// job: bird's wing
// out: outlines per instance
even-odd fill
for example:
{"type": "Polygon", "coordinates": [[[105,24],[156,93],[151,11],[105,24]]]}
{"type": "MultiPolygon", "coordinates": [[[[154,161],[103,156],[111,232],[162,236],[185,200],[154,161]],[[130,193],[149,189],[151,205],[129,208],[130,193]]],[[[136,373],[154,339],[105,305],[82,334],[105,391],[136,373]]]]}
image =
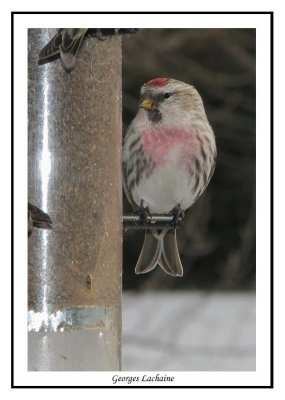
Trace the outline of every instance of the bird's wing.
{"type": "Polygon", "coordinates": [[[74,68],[78,51],[87,32],[88,28],[81,28],[73,29],[64,29],[62,36],[62,42],[59,48],[62,61],[64,67],[66,71],[70,71],[74,68]]]}
{"type": "Polygon", "coordinates": [[[56,34],[39,53],[39,64],[44,64],[53,61],[58,58],[61,57],[64,69],[69,72],[74,68],[78,51],[87,32],[89,28],[59,28],[56,34]]]}
{"type": "Polygon", "coordinates": [[[40,52],[39,55],[39,64],[42,64],[50,62],[60,57],[60,53],[59,46],[61,45],[62,41],[62,33],[63,29],[58,29],[57,33],[56,34],[44,47],[40,52]]]}
{"type": "Polygon", "coordinates": [[[123,188],[127,198],[129,202],[132,206],[134,208],[138,207],[137,206],[133,199],[133,198],[129,189],[127,185],[126,172],[126,167],[125,163],[123,163],[122,178],[123,188]]]}

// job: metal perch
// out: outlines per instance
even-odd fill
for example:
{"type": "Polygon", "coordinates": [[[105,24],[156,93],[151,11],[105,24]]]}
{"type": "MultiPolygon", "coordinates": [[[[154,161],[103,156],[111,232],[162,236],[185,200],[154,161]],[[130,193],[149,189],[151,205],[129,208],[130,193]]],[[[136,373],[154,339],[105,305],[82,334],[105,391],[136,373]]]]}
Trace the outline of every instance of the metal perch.
{"type": "Polygon", "coordinates": [[[177,216],[161,214],[153,214],[146,217],[145,219],[138,215],[127,215],[123,216],[123,229],[159,229],[170,228],[177,229],[181,228],[184,222],[184,218],[181,216],[177,216]]]}

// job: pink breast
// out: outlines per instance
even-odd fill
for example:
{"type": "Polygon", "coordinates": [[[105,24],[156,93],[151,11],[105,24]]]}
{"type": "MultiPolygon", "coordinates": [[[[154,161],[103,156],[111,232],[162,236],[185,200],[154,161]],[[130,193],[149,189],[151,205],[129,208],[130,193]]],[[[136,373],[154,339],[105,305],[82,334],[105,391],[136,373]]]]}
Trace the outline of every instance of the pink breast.
{"type": "Polygon", "coordinates": [[[187,131],[180,129],[165,129],[161,130],[157,129],[149,131],[142,131],[142,137],[143,149],[152,159],[157,164],[163,164],[168,161],[172,153],[177,156],[177,161],[183,163],[191,163],[200,145],[195,132],[187,131]]]}

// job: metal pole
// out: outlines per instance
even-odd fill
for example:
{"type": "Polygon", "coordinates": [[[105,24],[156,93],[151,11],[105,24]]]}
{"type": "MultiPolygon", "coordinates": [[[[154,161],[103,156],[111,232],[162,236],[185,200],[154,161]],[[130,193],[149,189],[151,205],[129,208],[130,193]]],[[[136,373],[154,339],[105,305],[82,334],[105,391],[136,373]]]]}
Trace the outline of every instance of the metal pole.
{"type": "Polygon", "coordinates": [[[148,215],[144,218],[138,215],[123,215],[123,227],[126,229],[135,229],[139,230],[150,229],[160,229],[171,228],[180,229],[184,222],[184,217],[179,217],[175,218],[173,215],[157,214],[151,214],[153,215],[148,215]]]}
{"type": "Polygon", "coordinates": [[[121,38],[111,37],[102,42],[92,38],[85,39],[79,54],[75,69],[69,75],[64,71],[59,60],[45,65],[38,66],[38,53],[54,34],[55,29],[30,29],[28,34],[29,54],[29,112],[29,201],[48,213],[52,221],[52,230],[34,229],[29,239],[28,304],[28,367],[29,371],[42,370],[50,371],[93,370],[120,370],[121,314],[121,256],[122,250],[121,217],[122,213],[121,190],[121,38]]]}

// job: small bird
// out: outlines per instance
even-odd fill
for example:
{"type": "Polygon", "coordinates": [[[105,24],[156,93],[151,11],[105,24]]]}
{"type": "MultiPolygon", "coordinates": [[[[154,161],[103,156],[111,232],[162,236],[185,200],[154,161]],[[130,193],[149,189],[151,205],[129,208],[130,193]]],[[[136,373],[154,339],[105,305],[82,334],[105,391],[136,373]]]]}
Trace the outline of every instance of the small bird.
{"type": "MultiPolygon", "coordinates": [[[[123,187],[129,202],[140,212],[145,211],[151,213],[183,215],[184,211],[196,202],[206,188],[214,172],[216,159],[216,147],[214,134],[206,115],[202,100],[197,90],[192,86],[181,81],[168,78],[157,78],[149,81],[142,86],[140,94],[140,102],[138,112],[128,128],[123,145],[123,187]]],[[[159,230],[146,230],[144,242],[135,270],[137,274],[149,272],[158,265],[168,274],[175,276],[183,276],[183,269],[178,250],[176,238],[176,230],[167,228],[159,230]]]]}
{"type": "Polygon", "coordinates": [[[95,37],[100,40],[104,40],[106,36],[125,34],[133,34],[137,32],[138,28],[111,28],[107,29],[91,28],[59,28],[55,35],[39,53],[39,64],[44,64],[55,60],[61,58],[63,69],[69,73],[74,69],[78,53],[85,36],[91,37],[95,37]]]}
{"type": "Polygon", "coordinates": [[[28,203],[28,235],[30,235],[32,231],[33,227],[35,227],[43,229],[52,229],[52,223],[51,219],[48,214],[44,213],[42,210],[35,206],[30,203],[28,203]]]}

